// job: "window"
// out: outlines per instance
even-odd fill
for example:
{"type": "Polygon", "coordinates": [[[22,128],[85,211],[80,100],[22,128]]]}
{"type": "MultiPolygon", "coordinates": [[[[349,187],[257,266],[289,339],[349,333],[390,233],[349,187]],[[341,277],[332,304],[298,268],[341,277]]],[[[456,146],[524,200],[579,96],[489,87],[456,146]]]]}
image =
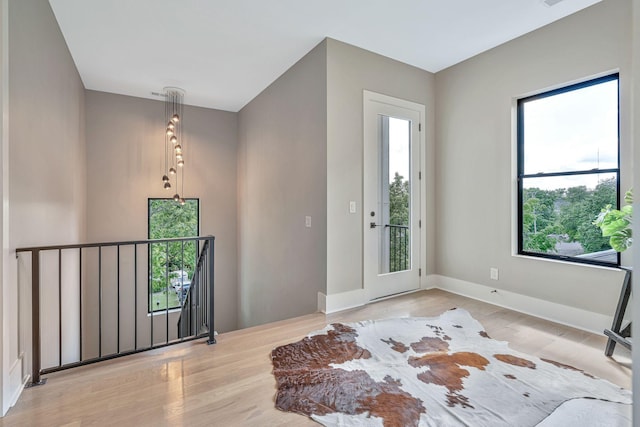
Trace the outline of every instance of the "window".
{"type": "MultiPolygon", "coordinates": [[[[198,244],[195,240],[187,242],[175,242],[151,244],[149,252],[149,312],[175,308],[179,308],[191,284],[190,280],[194,272],[198,254],[198,244]]],[[[148,239],[155,239],[190,237],[199,236],[199,199],[186,199],[185,205],[181,205],[172,199],[148,199],[148,239]]]]}
{"type": "Polygon", "coordinates": [[[517,104],[518,150],[517,176],[518,180],[518,253],[529,255],[603,265],[619,265],[619,255],[609,247],[608,238],[602,238],[600,229],[592,223],[605,205],[619,206],[619,127],[618,74],[611,75],[520,99],[517,104]]]}

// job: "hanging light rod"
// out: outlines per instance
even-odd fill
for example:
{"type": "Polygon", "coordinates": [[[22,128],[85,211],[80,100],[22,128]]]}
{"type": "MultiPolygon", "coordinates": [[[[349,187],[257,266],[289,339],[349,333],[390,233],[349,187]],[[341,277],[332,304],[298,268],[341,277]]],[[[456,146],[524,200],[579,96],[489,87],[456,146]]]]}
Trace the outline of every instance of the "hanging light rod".
{"type": "Polygon", "coordinates": [[[164,87],[162,93],[151,92],[153,94],[164,98],[165,113],[163,122],[164,132],[164,173],[162,177],[163,188],[167,190],[175,189],[173,199],[182,205],[185,205],[184,192],[184,151],[185,143],[182,130],[183,126],[184,98],[185,90],[175,87],[164,87]]]}

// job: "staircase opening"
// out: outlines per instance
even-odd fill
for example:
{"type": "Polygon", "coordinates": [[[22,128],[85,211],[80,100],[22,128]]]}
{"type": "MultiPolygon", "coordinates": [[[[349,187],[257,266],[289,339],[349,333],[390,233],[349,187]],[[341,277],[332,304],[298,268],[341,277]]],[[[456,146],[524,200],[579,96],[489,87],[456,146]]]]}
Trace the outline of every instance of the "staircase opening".
{"type": "Polygon", "coordinates": [[[214,316],[214,236],[203,236],[32,247],[16,249],[18,268],[24,280],[22,285],[31,288],[31,336],[26,338],[31,342],[31,349],[26,349],[26,357],[31,359],[31,385],[43,385],[42,375],[195,339],[207,337],[209,345],[215,343],[214,316]],[[181,294],[177,308],[165,303],[164,309],[149,311],[152,287],[150,262],[156,246],[163,248],[165,258],[173,245],[181,249],[181,258],[191,244],[195,249],[193,262],[176,265],[165,263],[163,286],[171,286],[170,271],[180,271],[181,294]]]}

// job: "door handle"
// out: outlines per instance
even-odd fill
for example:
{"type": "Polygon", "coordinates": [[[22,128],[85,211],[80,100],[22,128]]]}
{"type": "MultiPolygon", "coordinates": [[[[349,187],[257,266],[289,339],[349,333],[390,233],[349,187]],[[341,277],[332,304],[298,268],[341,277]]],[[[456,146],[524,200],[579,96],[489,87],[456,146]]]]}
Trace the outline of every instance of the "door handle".
{"type": "Polygon", "coordinates": [[[370,222],[370,228],[373,229],[377,227],[386,227],[389,225],[381,224],[375,224],[375,222],[370,222]]]}

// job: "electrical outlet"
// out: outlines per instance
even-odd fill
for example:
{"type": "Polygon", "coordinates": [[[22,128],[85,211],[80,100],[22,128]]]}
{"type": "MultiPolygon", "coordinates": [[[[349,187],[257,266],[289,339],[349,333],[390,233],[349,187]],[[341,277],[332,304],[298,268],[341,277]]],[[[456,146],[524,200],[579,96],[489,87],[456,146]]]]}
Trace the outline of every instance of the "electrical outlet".
{"type": "Polygon", "coordinates": [[[311,220],[312,220],[311,216],[305,216],[305,227],[310,228],[311,228],[311,220]]]}
{"type": "Polygon", "coordinates": [[[490,278],[493,280],[499,280],[499,272],[498,268],[490,268],[490,278]]]}
{"type": "Polygon", "coordinates": [[[352,214],[356,213],[356,202],[354,201],[350,201],[349,204],[349,212],[352,214]]]}

